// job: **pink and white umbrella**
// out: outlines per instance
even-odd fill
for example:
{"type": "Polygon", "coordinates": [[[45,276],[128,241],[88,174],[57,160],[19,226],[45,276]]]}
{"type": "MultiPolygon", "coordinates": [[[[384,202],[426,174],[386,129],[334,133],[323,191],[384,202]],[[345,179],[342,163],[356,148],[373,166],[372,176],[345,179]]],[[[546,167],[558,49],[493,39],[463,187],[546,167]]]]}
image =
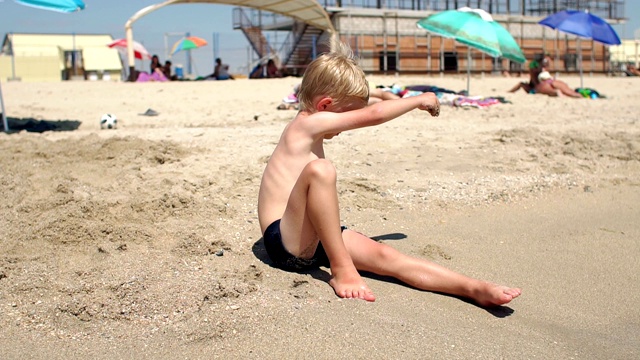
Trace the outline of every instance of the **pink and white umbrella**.
{"type": "MultiPolygon", "coordinates": [[[[150,53],[145,49],[143,45],[135,41],[134,42],[133,46],[135,58],[140,60],[147,59],[151,59],[150,53]]],[[[111,48],[115,48],[124,53],[126,53],[127,49],[127,39],[118,39],[107,45],[107,46],[111,48]]]]}

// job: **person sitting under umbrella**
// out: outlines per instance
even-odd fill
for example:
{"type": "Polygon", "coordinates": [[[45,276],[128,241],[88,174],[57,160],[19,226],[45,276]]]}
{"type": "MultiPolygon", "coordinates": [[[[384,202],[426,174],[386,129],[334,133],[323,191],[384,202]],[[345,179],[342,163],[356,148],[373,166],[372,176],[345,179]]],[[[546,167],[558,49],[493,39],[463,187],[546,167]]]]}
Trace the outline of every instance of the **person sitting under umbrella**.
{"type": "Polygon", "coordinates": [[[249,79],[273,78],[278,78],[283,76],[282,71],[278,67],[273,59],[269,59],[266,64],[259,64],[254,68],[250,74],[249,79]]]}
{"type": "Polygon", "coordinates": [[[538,76],[542,70],[541,64],[536,60],[532,60],[529,64],[529,82],[519,82],[516,86],[509,90],[509,92],[514,93],[521,89],[528,93],[535,93],[535,88],[539,81],[538,76]]]}
{"type": "Polygon", "coordinates": [[[582,98],[583,96],[568,86],[565,82],[556,79],[550,74],[549,69],[551,60],[549,56],[545,56],[541,63],[542,65],[540,73],[538,75],[538,84],[534,87],[535,93],[548,95],[552,97],[563,96],[567,96],[575,98],[582,98]]]}
{"type": "Polygon", "coordinates": [[[508,92],[515,92],[521,88],[531,94],[544,94],[552,97],[563,96],[567,96],[575,98],[582,98],[583,96],[569,87],[566,83],[551,76],[549,71],[551,60],[549,56],[546,54],[540,62],[534,60],[530,63],[529,68],[530,81],[528,83],[522,82],[517,85],[508,92]]]}
{"type": "Polygon", "coordinates": [[[554,79],[548,71],[544,71],[539,74],[539,83],[535,89],[535,93],[547,95],[553,97],[563,96],[567,96],[575,98],[582,98],[582,95],[571,88],[564,82],[560,80],[554,79]]]}

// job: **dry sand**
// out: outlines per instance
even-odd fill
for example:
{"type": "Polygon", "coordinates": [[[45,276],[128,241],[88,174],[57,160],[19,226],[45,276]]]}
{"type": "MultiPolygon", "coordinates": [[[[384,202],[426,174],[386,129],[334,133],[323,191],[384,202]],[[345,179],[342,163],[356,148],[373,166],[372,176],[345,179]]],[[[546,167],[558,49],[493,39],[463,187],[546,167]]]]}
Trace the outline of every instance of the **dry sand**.
{"type": "MultiPolygon", "coordinates": [[[[337,299],[327,282],[327,268],[307,274],[287,273],[271,267],[263,249],[255,208],[261,173],[282,129],[295,113],[275,109],[299,79],[243,80],[220,82],[129,83],[71,82],[51,84],[2,83],[8,117],[81,123],[77,130],[0,134],[0,358],[5,359],[145,359],[246,359],[410,359],[435,358],[460,359],[531,358],[554,359],[631,359],[640,357],[640,142],[640,78],[587,77],[584,84],[607,95],[607,99],[581,100],[506,92],[521,78],[474,77],[470,93],[505,97],[512,102],[483,109],[444,108],[439,119],[417,110],[382,126],[345,133],[327,143],[325,152],[338,168],[343,223],[413,255],[425,257],[465,274],[521,288],[524,294],[507,306],[487,310],[456,298],[412,289],[385,278],[366,277],[379,299],[374,303],[337,299]],[[102,113],[115,113],[120,121],[118,130],[99,130],[98,119],[102,113]],[[139,116],[149,107],[159,112],[159,117],[139,116]]],[[[370,79],[379,84],[429,84],[455,90],[465,89],[466,77],[377,77],[370,79]]],[[[580,83],[578,77],[563,77],[573,87],[580,83]]]]}

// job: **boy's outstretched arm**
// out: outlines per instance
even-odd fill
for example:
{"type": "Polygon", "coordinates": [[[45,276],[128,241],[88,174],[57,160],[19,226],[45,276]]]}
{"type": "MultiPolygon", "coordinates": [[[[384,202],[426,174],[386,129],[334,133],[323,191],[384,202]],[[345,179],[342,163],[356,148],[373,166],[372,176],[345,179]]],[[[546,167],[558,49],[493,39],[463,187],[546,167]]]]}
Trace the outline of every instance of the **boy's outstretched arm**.
{"type": "Polygon", "coordinates": [[[374,117],[379,116],[381,123],[394,119],[414,109],[428,111],[431,115],[435,117],[439,116],[440,105],[436,95],[432,92],[428,92],[419,95],[406,98],[398,99],[394,101],[390,101],[390,100],[375,104],[362,110],[371,110],[375,112],[374,117]],[[405,104],[404,102],[407,102],[411,104],[405,104]]]}
{"type": "Polygon", "coordinates": [[[314,119],[310,122],[315,129],[317,133],[338,133],[349,130],[365,127],[378,125],[394,119],[412,110],[417,109],[429,112],[433,116],[439,116],[440,106],[438,99],[434,93],[429,92],[419,95],[400,99],[383,101],[357,110],[342,112],[336,112],[322,111],[317,113],[312,116],[314,119]]]}

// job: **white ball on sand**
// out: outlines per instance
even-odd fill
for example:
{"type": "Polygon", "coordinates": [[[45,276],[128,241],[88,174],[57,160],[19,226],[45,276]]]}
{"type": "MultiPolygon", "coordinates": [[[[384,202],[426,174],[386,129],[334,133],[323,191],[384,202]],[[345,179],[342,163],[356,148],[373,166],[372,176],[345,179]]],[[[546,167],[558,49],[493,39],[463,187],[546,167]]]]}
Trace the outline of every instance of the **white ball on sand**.
{"type": "Polygon", "coordinates": [[[117,117],[113,114],[104,114],[101,116],[100,123],[100,128],[103,129],[116,129],[117,127],[117,117]]]}

